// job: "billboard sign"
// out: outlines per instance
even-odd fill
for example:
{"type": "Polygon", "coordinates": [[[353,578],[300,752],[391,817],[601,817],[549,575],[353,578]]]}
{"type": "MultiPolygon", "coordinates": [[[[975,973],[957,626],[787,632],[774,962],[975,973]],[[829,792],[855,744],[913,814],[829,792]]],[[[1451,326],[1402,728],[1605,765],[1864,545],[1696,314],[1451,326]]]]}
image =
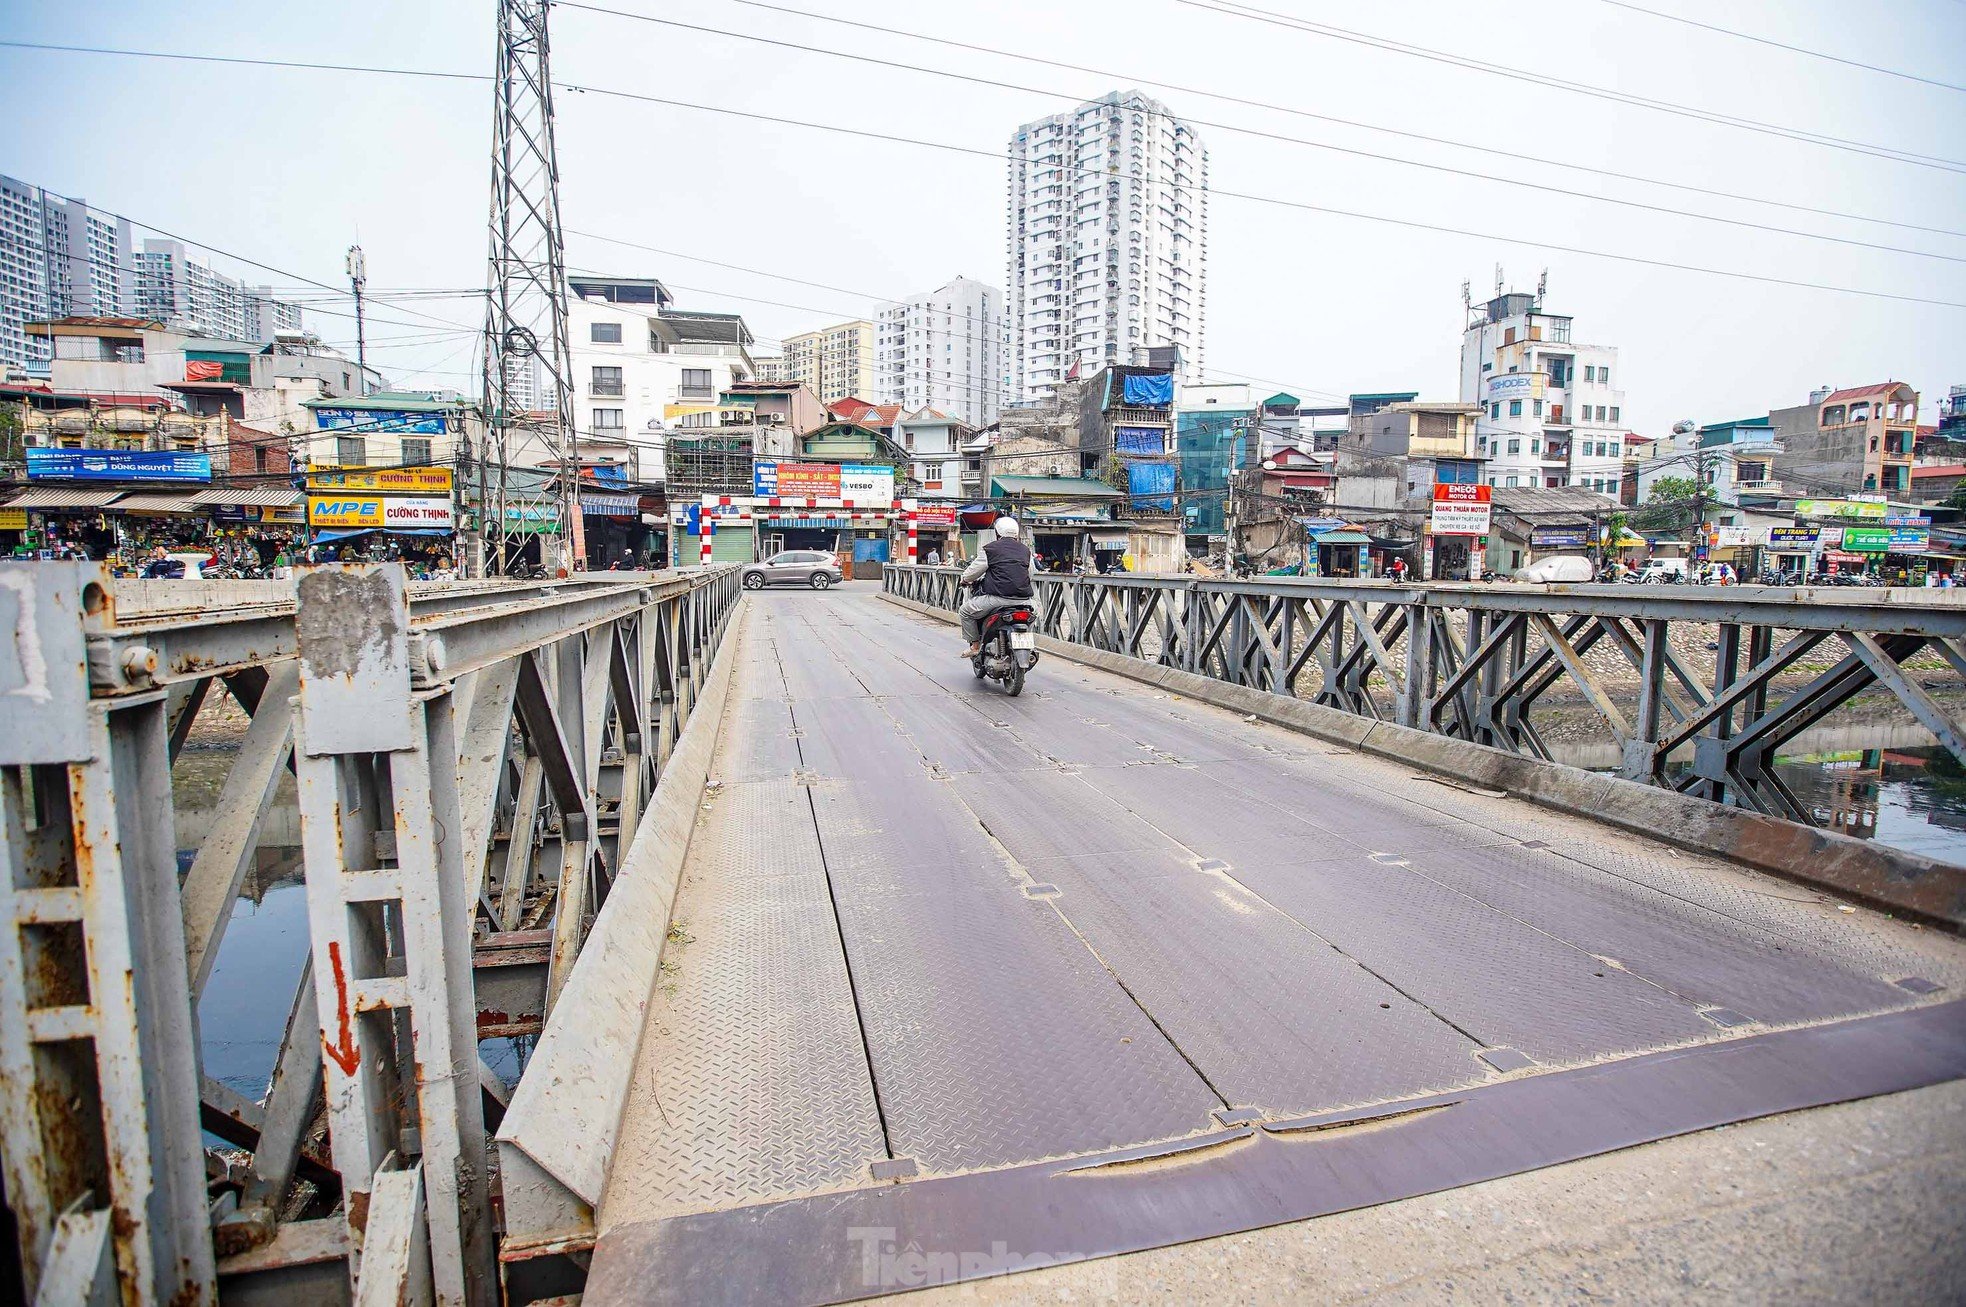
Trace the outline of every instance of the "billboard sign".
{"type": "Polygon", "coordinates": [[[207,482],[212,478],[210,455],[185,451],[147,451],[29,448],[24,451],[28,479],[51,479],[121,481],[207,482]]]}
{"type": "Polygon", "coordinates": [[[1769,528],[1768,546],[1772,551],[1803,553],[1812,551],[1819,541],[1820,533],[1816,527],[1791,527],[1775,526],[1769,528]]]}
{"type": "Polygon", "coordinates": [[[1895,526],[1887,528],[1889,534],[1888,545],[1888,552],[1907,554],[1921,554],[1929,551],[1929,532],[1926,527],[1916,526],[1895,526]]]}
{"type": "Polygon", "coordinates": [[[893,503],[893,469],[886,465],[759,460],[754,465],[754,494],[760,497],[836,500],[887,507],[893,503]]]}
{"type": "Polygon", "coordinates": [[[447,495],[452,491],[453,477],[452,469],[441,467],[396,467],[369,469],[336,469],[310,472],[307,477],[308,488],[313,491],[350,491],[432,495],[447,495]]]}
{"type": "Polygon", "coordinates": [[[310,496],[308,503],[308,521],[310,526],[328,529],[372,529],[382,526],[382,497],[374,495],[327,495],[323,496],[310,496]]]}
{"type": "Polygon", "coordinates": [[[441,413],[335,408],[317,408],[313,410],[316,428],[322,430],[357,428],[376,433],[419,434],[442,434],[446,431],[445,415],[441,413]]]}
{"type": "Polygon", "coordinates": [[[1592,531],[1586,526],[1543,526],[1531,528],[1530,541],[1531,549],[1565,549],[1586,548],[1590,542],[1592,531]]]}
{"type": "Polygon", "coordinates": [[[1488,397],[1491,402],[1543,398],[1545,391],[1546,377],[1540,372],[1506,374],[1489,377],[1487,388],[1488,397]]]}
{"type": "Polygon", "coordinates": [[[1888,511],[1885,502],[1880,500],[1802,499],[1796,503],[1796,514],[1801,517],[1824,517],[1884,521],[1888,511]]]}
{"type": "Polygon", "coordinates": [[[1882,553],[1889,549],[1892,531],[1889,527],[1844,527],[1843,532],[1842,547],[1845,551],[1855,553],[1882,553]]]}
{"type": "Polygon", "coordinates": [[[915,519],[918,525],[933,527],[953,527],[956,522],[956,509],[954,505],[921,505],[915,511],[915,519]]]}
{"type": "Polygon", "coordinates": [[[1484,484],[1460,484],[1438,483],[1433,486],[1433,499],[1430,526],[1433,535],[1453,535],[1480,536],[1488,533],[1492,523],[1491,487],[1484,484]]]}

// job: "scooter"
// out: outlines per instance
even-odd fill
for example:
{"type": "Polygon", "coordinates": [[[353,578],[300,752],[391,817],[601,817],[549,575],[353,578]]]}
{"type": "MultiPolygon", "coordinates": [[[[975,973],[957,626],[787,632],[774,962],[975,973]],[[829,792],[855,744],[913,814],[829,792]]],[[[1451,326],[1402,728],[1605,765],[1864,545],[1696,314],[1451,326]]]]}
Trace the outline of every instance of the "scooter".
{"type": "Polygon", "coordinates": [[[984,616],[978,651],[972,660],[975,678],[1001,681],[1009,695],[1015,697],[1021,693],[1027,671],[1037,664],[1039,657],[1032,628],[1036,613],[1031,601],[1016,607],[999,609],[984,616]]]}

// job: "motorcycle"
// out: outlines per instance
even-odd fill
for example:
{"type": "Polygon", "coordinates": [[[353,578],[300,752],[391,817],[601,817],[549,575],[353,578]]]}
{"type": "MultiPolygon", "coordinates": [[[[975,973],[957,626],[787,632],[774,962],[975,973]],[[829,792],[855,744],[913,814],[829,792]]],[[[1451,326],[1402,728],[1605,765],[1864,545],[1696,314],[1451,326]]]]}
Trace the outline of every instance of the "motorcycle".
{"type": "Polygon", "coordinates": [[[1034,600],[987,614],[983,620],[978,652],[971,661],[975,678],[1001,681],[1009,695],[1015,697],[1021,693],[1027,671],[1035,666],[1039,659],[1032,627],[1035,617],[1034,600]]]}

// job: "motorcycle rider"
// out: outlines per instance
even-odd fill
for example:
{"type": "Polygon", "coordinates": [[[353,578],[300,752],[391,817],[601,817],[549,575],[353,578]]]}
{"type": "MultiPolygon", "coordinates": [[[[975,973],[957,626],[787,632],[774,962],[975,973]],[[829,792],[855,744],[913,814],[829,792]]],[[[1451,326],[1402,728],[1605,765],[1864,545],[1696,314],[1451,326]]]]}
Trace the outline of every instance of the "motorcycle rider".
{"type": "Polygon", "coordinates": [[[964,659],[974,659],[980,651],[982,619],[990,613],[1005,608],[1030,604],[1035,594],[1032,550],[1019,539],[1020,525],[1011,517],[1003,516],[994,523],[995,537],[965,569],[960,578],[962,584],[975,586],[974,594],[960,606],[962,633],[967,644],[964,659]]]}

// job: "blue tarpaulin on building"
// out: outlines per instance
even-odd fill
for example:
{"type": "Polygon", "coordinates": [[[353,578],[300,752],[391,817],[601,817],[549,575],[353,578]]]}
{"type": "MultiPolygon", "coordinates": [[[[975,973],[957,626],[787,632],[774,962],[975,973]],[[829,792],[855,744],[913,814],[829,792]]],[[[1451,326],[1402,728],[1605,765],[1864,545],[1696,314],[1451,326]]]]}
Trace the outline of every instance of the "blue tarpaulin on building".
{"type": "Polygon", "coordinates": [[[1171,373],[1123,376],[1122,401],[1126,405],[1146,407],[1171,407],[1173,396],[1173,378],[1171,373]]]}
{"type": "Polygon", "coordinates": [[[1139,463],[1128,465],[1130,499],[1134,506],[1170,510],[1173,506],[1172,492],[1175,484],[1175,466],[1170,463],[1139,463]]]}
{"type": "Polygon", "coordinates": [[[1130,454],[1159,455],[1167,453],[1166,444],[1167,433],[1165,428],[1154,427],[1116,426],[1114,430],[1114,441],[1117,452],[1130,454]]]}

